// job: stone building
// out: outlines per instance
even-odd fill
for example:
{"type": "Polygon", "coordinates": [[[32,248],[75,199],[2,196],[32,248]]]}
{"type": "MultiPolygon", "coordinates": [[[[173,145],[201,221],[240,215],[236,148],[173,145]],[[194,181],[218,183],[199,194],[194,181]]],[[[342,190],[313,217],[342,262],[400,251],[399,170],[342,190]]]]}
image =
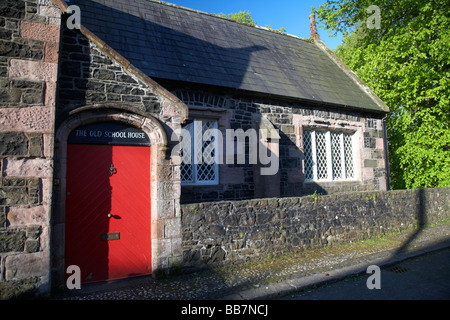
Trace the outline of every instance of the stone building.
{"type": "Polygon", "coordinates": [[[383,118],[389,110],[320,40],[312,18],[311,39],[305,39],[239,23],[213,15],[152,0],[4,0],[0,5],[0,291],[36,289],[41,292],[64,286],[68,265],[80,265],[82,283],[157,273],[183,264],[181,204],[210,201],[298,196],[315,193],[326,194],[351,191],[386,190],[388,185],[383,118]],[[124,254],[131,263],[122,262],[124,254]],[[185,132],[194,139],[185,139],[185,132]]]}

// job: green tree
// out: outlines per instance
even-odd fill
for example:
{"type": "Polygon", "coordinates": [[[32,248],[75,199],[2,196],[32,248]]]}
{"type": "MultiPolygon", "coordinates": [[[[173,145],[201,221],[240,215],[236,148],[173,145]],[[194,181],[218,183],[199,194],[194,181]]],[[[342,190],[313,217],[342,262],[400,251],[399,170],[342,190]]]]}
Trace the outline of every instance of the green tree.
{"type": "Polygon", "coordinates": [[[252,26],[256,26],[256,22],[254,21],[250,12],[242,11],[238,12],[240,13],[231,13],[227,15],[222,13],[218,14],[219,16],[233,20],[237,21],[241,23],[247,24],[252,26]]]}
{"type": "MultiPolygon", "coordinates": [[[[231,13],[227,15],[222,13],[216,15],[226,18],[242,23],[252,26],[256,26],[257,22],[253,19],[251,12],[241,11],[237,13],[231,13]]],[[[264,26],[269,30],[281,33],[285,33],[286,31],[287,30],[283,27],[278,29],[274,29],[269,25],[264,26]]]]}
{"type": "Polygon", "coordinates": [[[336,49],[336,53],[390,108],[387,123],[392,189],[450,186],[450,108],[449,104],[450,54],[450,3],[446,0],[412,0],[394,1],[372,0],[329,0],[318,8],[312,8],[321,24],[333,34],[340,32],[344,35],[343,44],[336,49]],[[380,22],[378,29],[373,22],[377,18],[380,22]],[[379,15],[374,9],[379,9],[379,15]]]}

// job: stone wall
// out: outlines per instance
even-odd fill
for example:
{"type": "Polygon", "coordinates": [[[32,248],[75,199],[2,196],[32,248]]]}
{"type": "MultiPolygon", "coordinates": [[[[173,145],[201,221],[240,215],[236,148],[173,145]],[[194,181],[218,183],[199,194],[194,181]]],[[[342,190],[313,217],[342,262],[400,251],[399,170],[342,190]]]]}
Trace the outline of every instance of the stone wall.
{"type": "Polygon", "coordinates": [[[44,292],[49,289],[50,250],[49,245],[52,180],[55,101],[60,31],[60,11],[51,5],[50,1],[36,0],[3,0],[0,4],[0,266],[0,299],[16,297],[25,292],[44,292]]]}
{"type": "Polygon", "coordinates": [[[366,192],[361,192],[313,197],[278,198],[215,202],[195,204],[186,204],[182,206],[183,245],[184,263],[185,267],[198,267],[226,261],[241,260],[295,250],[304,250],[323,247],[329,245],[361,240],[393,231],[415,228],[418,224],[422,225],[448,221],[450,217],[450,188],[366,192]]]}
{"type": "Polygon", "coordinates": [[[269,120],[280,133],[279,148],[279,173],[269,181],[262,181],[256,166],[249,164],[221,164],[219,171],[219,184],[210,186],[183,186],[181,203],[189,203],[220,200],[249,199],[257,197],[284,197],[308,195],[316,191],[320,194],[331,194],[340,192],[382,190],[387,190],[382,122],[382,116],[359,111],[341,110],[297,103],[290,103],[272,99],[247,96],[243,93],[239,96],[228,94],[186,89],[173,89],[174,93],[190,107],[190,118],[199,117],[205,118],[214,117],[219,120],[219,128],[225,136],[226,129],[247,129],[256,127],[251,118],[258,114],[269,120]],[[355,171],[356,175],[355,179],[346,181],[308,182],[304,179],[303,132],[304,128],[338,131],[345,130],[354,133],[355,171]],[[267,194],[266,185],[271,185],[272,191],[267,194]]]}
{"type": "MultiPolygon", "coordinates": [[[[159,117],[162,112],[163,100],[159,97],[146,85],[126,72],[123,66],[106,55],[102,51],[98,46],[87,38],[77,29],[70,30],[63,24],[61,43],[61,65],[58,84],[59,102],[57,112],[57,126],[68,117],[70,112],[86,105],[112,103],[129,107],[131,111],[148,114],[159,117]]],[[[170,123],[170,119],[164,119],[170,123]]]]}

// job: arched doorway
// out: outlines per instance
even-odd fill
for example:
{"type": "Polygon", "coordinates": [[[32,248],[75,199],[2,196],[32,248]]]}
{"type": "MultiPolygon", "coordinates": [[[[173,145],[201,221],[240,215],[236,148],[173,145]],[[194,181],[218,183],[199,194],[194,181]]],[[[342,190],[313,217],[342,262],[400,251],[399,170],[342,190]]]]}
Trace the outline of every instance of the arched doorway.
{"type": "MultiPolygon", "coordinates": [[[[53,190],[54,209],[51,220],[52,230],[51,241],[52,285],[55,289],[66,288],[66,277],[69,273],[67,267],[65,243],[69,235],[66,235],[66,226],[70,218],[66,213],[67,206],[65,202],[69,201],[68,191],[68,164],[70,167],[70,149],[73,141],[69,136],[84,126],[95,125],[99,123],[112,123],[121,124],[137,130],[138,136],[144,132],[149,141],[149,150],[150,166],[150,221],[151,261],[148,265],[153,275],[168,267],[165,262],[175,253],[164,251],[164,245],[169,241],[179,242],[178,234],[170,233],[171,238],[167,240],[159,227],[166,219],[179,220],[180,216],[172,217],[172,207],[163,205],[168,202],[177,200],[161,200],[163,189],[162,184],[167,183],[165,171],[160,168],[171,168],[173,164],[167,156],[168,148],[167,134],[162,124],[155,117],[130,112],[121,105],[98,105],[80,108],[70,114],[68,118],[60,124],[55,137],[55,170],[53,190]]],[[[107,242],[115,242],[114,237],[122,237],[122,234],[116,235],[117,231],[108,231],[102,233],[112,233],[112,235],[103,235],[107,242]]],[[[109,170],[119,169],[116,164],[110,162],[107,166],[109,170]]],[[[125,277],[134,276],[133,272],[125,277]]],[[[93,280],[92,279],[86,279],[86,283],[93,280]]],[[[180,197],[177,193],[173,197],[180,197]]],[[[88,272],[86,278],[90,277],[88,272]]],[[[117,134],[115,138],[120,138],[117,134]]]]}
{"type": "Polygon", "coordinates": [[[67,142],[67,168],[66,183],[65,266],[75,265],[79,267],[81,272],[81,283],[118,279],[151,274],[151,220],[150,163],[151,155],[150,140],[146,133],[140,129],[116,122],[101,122],[77,127],[69,135],[67,142]]]}

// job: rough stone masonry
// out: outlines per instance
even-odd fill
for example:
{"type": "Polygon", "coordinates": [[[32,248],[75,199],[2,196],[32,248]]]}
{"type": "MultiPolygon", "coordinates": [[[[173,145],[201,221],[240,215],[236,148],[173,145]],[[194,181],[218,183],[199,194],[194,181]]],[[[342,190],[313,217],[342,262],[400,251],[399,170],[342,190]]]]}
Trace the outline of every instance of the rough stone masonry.
{"type": "Polygon", "coordinates": [[[48,290],[50,265],[49,234],[50,201],[52,189],[53,143],[55,99],[61,12],[48,1],[12,0],[3,0],[0,4],[0,189],[0,299],[20,296],[24,292],[43,292],[48,290]]]}
{"type": "Polygon", "coordinates": [[[240,261],[268,255],[276,255],[283,252],[313,249],[336,244],[362,240],[398,230],[414,229],[425,225],[448,221],[450,217],[450,188],[356,192],[314,197],[310,196],[286,198],[273,198],[189,204],[182,205],[183,249],[184,265],[194,269],[221,262],[240,261]]]}

